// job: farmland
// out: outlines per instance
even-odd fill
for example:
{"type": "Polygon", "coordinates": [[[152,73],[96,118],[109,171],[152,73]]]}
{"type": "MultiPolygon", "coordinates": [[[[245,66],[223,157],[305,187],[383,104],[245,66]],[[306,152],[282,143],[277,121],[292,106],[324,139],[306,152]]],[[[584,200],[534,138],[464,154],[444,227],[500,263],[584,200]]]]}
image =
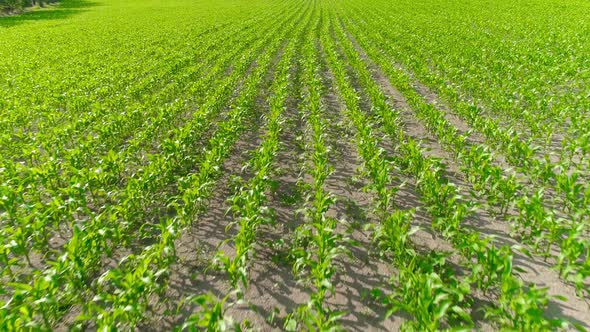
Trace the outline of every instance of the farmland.
{"type": "Polygon", "coordinates": [[[387,330],[432,331],[449,329],[534,331],[590,329],[590,3],[586,1],[381,0],[61,0],[59,4],[0,19],[0,331],[99,330],[103,331],[222,330],[354,331],[387,330]]]}

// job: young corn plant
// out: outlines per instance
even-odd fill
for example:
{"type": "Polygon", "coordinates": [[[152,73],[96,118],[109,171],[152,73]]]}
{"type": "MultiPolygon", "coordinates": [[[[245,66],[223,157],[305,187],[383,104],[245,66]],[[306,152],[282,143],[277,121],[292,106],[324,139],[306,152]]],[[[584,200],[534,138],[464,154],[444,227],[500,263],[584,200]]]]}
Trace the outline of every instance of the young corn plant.
{"type": "Polygon", "coordinates": [[[216,331],[220,332],[225,331],[241,331],[241,326],[226,314],[227,310],[232,305],[229,302],[230,298],[233,294],[229,293],[221,300],[211,293],[207,293],[201,295],[190,297],[187,301],[198,305],[202,309],[192,315],[185,321],[183,325],[175,330],[180,331],[186,331],[193,332],[205,330],[208,331],[216,331]]]}
{"type": "MultiPolygon", "coordinates": [[[[306,214],[306,222],[297,228],[291,255],[295,261],[293,267],[294,273],[308,281],[312,284],[314,290],[307,304],[300,307],[294,312],[289,315],[285,321],[284,328],[291,331],[304,329],[311,331],[332,331],[341,329],[339,319],[344,313],[331,310],[325,303],[327,297],[335,291],[333,281],[333,276],[337,271],[334,260],[347,252],[343,244],[347,240],[340,234],[336,233],[337,220],[326,215],[329,209],[334,203],[334,197],[324,189],[324,182],[332,171],[328,156],[328,149],[325,143],[325,135],[327,126],[322,116],[323,110],[321,98],[322,92],[322,84],[319,77],[317,60],[315,56],[312,41],[317,40],[311,32],[308,35],[308,41],[304,46],[303,73],[303,81],[307,83],[307,90],[304,96],[303,111],[308,112],[307,117],[312,149],[310,156],[313,167],[310,169],[313,180],[309,199],[311,206],[305,210],[306,214]]],[[[319,25],[319,14],[315,24],[319,25]]]]}
{"type": "MultiPolygon", "coordinates": [[[[392,278],[393,293],[388,296],[380,296],[383,302],[390,308],[389,315],[399,310],[404,310],[413,315],[415,320],[403,325],[407,330],[417,329],[437,330],[440,325],[440,318],[445,317],[452,321],[458,320],[471,324],[471,320],[462,307],[465,301],[465,296],[470,290],[467,284],[458,282],[449,271],[445,264],[444,253],[441,257],[436,255],[423,257],[417,254],[408,242],[398,241],[390,250],[399,255],[394,258],[395,265],[400,269],[400,273],[392,278]],[[411,293],[402,285],[413,285],[412,290],[417,293],[411,293]],[[450,285],[449,287],[425,287],[433,284],[450,285]],[[399,248],[400,243],[408,246],[399,248]]],[[[395,225],[398,231],[407,231],[396,236],[406,240],[414,230],[410,230],[409,225],[401,225],[408,220],[399,211],[390,216],[389,206],[393,201],[397,188],[392,185],[392,180],[389,175],[390,170],[386,163],[375,163],[369,161],[379,157],[383,161],[382,152],[375,148],[378,142],[373,135],[371,127],[364,115],[360,110],[357,93],[351,86],[342,62],[337,56],[336,46],[330,36],[327,28],[325,28],[323,42],[338,87],[347,107],[347,114],[357,131],[357,145],[361,156],[367,163],[369,167],[379,166],[381,171],[369,171],[369,179],[380,188],[393,188],[385,195],[380,195],[378,190],[376,199],[378,210],[383,219],[390,218],[393,222],[385,225],[395,225]]],[[[388,243],[382,240],[381,245],[388,243]]]]}
{"type": "MultiPolygon", "coordinates": [[[[198,191],[191,191],[190,195],[196,195],[194,205],[204,201],[211,193],[221,172],[221,166],[232,150],[241,133],[246,127],[246,118],[252,116],[252,111],[256,95],[264,76],[271,62],[273,52],[277,50],[287,29],[273,36],[273,47],[268,48],[259,60],[258,65],[252,72],[245,84],[243,90],[230,111],[229,120],[221,125],[215,135],[210,142],[211,149],[206,151],[201,168],[198,173],[193,174],[191,186],[186,188],[198,188],[198,191]]],[[[99,326],[107,327],[120,326],[133,326],[144,317],[149,294],[154,293],[158,294],[160,290],[165,289],[166,281],[165,275],[161,276],[163,280],[158,282],[149,278],[149,270],[138,268],[143,266],[157,267],[158,277],[166,272],[175,257],[173,253],[173,240],[178,238],[181,233],[176,231],[167,233],[172,235],[167,237],[165,232],[161,232],[160,243],[162,247],[172,259],[163,261],[153,259],[150,257],[167,257],[156,247],[149,247],[144,250],[138,262],[132,265],[134,267],[119,275],[123,278],[132,278],[136,284],[119,284],[108,279],[102,280],[102,291],[103,297],[96,300],[100,301],[104,298],[113,299],[111,294],[128,294],[133,297],[132,302],[137,304],[139,309],[125,315],[120,314],[127,308],[115,299],[110,308],[97,322],[99,326]],[[144,290],[140,297],[134,296],[139,294],[133,291],[139,287],[144,290]]],[[[189,213],[195,213],[203,206],[191,205],[188,214],[185,205],[174,204],[179,216],[167,221],[176,227],[187,228],[192,224],[193,216],[189,213]],[[192,219],[184,219],[190,215],[192,219]]],[[[186,202],[187,190],[178,195],[186,202]]],[[[88,308],[90,312],[97,310],[95,305],[88,308]]],[[[87,314],[82,320],[92,316],[87,314]]],[[[168,231],[169,226],[163,230],[168,231]]]]}
{"type": "MultiPolygon", "coordinates": [[[[232,198],[232,209],[238,218],[227,227],[239,226],[238,234],[234,237],[235,255],[232,259],[222,253],[218,254],[217,259],[228,273],[233,289],[248,289],[248,264],[255,254],[255,248],[258,228],[261,224],[269,223],[272,217],[272,213],[266,205],[266,193],[271,189],[272,179],[273,163],[280,147],[279,137],[283,124],[283,114],[286,99],[290,91],[289,84],[290,75],[289,74],[297,42],[291,42],[287,46],[277,67],[271,88],[270,107],[270,113],[267,117],[266,132],[260,145],[248,165],[254,175],[248,182],[244,184],[232,198]]],[[[293,24],[287,29],[300,38],[307,26],[297,26],[293,24]]],[[[308,25],[311,17],[308,13],[307,23],[308,25]]]]}
{"type": "MultiPolygon", "coordinates": [[[[587,215],[587,208],[580,196],[585,189],[574,184],[564,187],[557,184],[560,173],[555,171],[563,166],[550,162],[548,157],[539,159],[534,156],[538,148],[521,139],[513,129],[506,130],[491,118],[480,115],[480,111],[477,106],[463,101],[449,85],[429,73],[422,76],[437,86],[438,91],[448,96],[447,100],[453,108],[468,124],[486,136],[489,144],[499,147],[500,152],[507,157],[507,161],[513,165],[516,171],[529,177],[537,185],[533,193],[543,189],[544,185],[549,183],[548,187],[557,191],[566,202],[564,211],[574,211],[568,219],[576,220],[582,215],[587,215]]],[[[466,172],[470,170],[479,170],[482,165],[489,170],[481,173],[487,176],[476,176],[471,179],[480,179],[481,187],[485,187],[491,203],[500,202],[500,212],[504,212],[519,199],[519,195],[525,196],[529,194],[523,191],[526,186],[518,185],[518,181],[513,176],[503,177],[498,176],[503,173],[496,167],[490,167],[480,163],[476,163],[478,168],[463,167],[466,172]]],[[[411,85],[407,74],[397,68],[386,69],[392,81],[406,96],[408,100],[416,109],[420,116],[421,111],[428,115],[427,127],[437,134],[441,141],[451,140],[447,143],[454,150],[459,151],[462,146],[462,139],[451,134],[445,129],[444,119],[437,115],[432,106],[426,105],[411,85]]],[[[561,234],[567,233],[571,228],[567,226],[572,222],[561,223],[555,220],[550,221],[550,227],[534,230],[548,235],[542,237],[542,245],[537,246],[538,252],[541,256],[548,251],[554,241],[563,250],[568,250],[561,234]]],[[[382,56],[389,57],[395,54],[400,54],[395,51],[396,45],[392,44],[390,39],[384,38],[387,34],[387,29],[371,34],[369,43],[377,44],[382,56]]],[[[469,150],[457,155],[463,163],[478,160],[477,151],[469,150]]],[[[373,17],[369,18],[365,17],[361,22],[363,26],[368,22],[382,21],[383,18],[373,17]]],[[[583,272],[582,260],[578,260],[577,269],[583,272]]],[[[427,69],[424,65],[416,67],[423,73],[427,69]]],[[[541,220],[537,220],[536,225],[549,225],[541,220]]],[[[359,39],[367,36],[356,34],[359,39]]],[[[390,63],[382,67],[392,67],[390,63]]],[[[571,176],[575,178],[575,171],[571,176]]],[[[543,205],[547,204],[547,198],[543,205]]],[[[417,63],[413,61],[412,66],[417,63]]]]}
{"type": "MultiPolygon", "coordinates": [[[[456,294],[468,294],[470,287],[469,283],[475,283],[481,289],[486,290],[493,285],[519,284],[519,280],[512,275],[512,254],[510,248],[504,247],[497,249],[487,241],[480,240],[481,235],[474,231],[463,228],[460,224],[472,209],[467,203],[463,202],[456,187],[444,179],[439,161],[429,158],[425,158],[417,144],[407,137],[399,148],[402,155],[400,159],[400,165],[405,166],[405,170],[417,178],[417,186],[429,213],[434,217],[433,227],[441,231],[444,237],[450,240],[471,263],[472,275],[459,284],[456,289],[464,289],[466,293],[459,292],[456,294]],[[474,264],[472,258],[476,259],[474,264]]],[[[503,317],[513,317],[517,314],[519,319],[533,326],[564,326],[564,322],[560,320],[550,320],[531,312],[510,310],[517,303],[524,301],[542,312],[548,298],[542,289],[529,297],[526,293],[515,288],[506,287],[501,289],[506,293],[502,299],[507,302],[500,305],[503,317]]],[[[384,115],[380,118],[386,120],[383,124],[385,130],[391,138],[399,139],[404,137],[403,132],[396,127],[396,123],[391,116],[384,115]]],[[[394,113],[389,111],[382,93],[377,89],[370,89],[368,94],[372,94],[372,100],[382,107],[376,108],[383,112],[394,113]]],[[[360,71],[365,70],[366,74],[365,84],[369,85],[373,82],[357,55],[355,63],[360,71]]],[[[455,314],[470,321],[462,308],[455,314]]],[[[356,54],[349,43],[351,57],[356,54]]],[[[504,325],[507,321],[498,321],[504,325]]]]}

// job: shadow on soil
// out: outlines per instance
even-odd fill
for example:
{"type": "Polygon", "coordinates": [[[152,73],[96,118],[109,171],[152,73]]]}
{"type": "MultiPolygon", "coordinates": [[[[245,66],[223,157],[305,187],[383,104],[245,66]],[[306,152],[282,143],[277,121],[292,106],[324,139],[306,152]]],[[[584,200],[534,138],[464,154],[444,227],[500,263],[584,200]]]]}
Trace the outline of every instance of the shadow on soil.
{"type": "Polygon", "coordinates": [[[84,0],[66,0],[54,5],[50,5],[45,8],[26,11],[20,14],[12,16],[0,17],[0,28],[6,28],[33,21],[56,20],[64,19],[83,12],[88,8],[100,5],[96,2],[84,0]]]}

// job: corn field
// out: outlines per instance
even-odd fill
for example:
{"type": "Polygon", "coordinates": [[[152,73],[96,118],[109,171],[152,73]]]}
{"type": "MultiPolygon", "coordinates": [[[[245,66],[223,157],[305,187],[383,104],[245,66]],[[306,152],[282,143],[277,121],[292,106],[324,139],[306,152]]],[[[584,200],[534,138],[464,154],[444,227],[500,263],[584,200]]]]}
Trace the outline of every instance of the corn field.
{"type": "Polygon", "coordinates": [[[432,331],[445,330],[520,331],[589,330],[590,319],[590,3],[582,0],[447,0],[66,0],[0,19],[0,331],[432,331]]]}

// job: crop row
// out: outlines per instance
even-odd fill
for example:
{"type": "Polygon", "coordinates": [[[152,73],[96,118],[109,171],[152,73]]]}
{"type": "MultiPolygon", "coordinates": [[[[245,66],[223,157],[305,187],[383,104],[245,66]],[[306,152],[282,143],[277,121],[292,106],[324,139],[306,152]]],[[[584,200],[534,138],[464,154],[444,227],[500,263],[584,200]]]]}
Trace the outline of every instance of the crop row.
{"type": "MultiPolygon", "coordinates": [[[[462,283],[450,276],[447,268],[440,262],[441,256],[418,257],[408,244],[407,238],[411,233],[408,222],[411,217],[411,211],[397,211],[377,228],[377,239],[393,251],[397,264],[404,265],[397,278],[396,285],[402,289],[387,297],[394,308],[403,309],[415,315],[419,328],[438,329],[438,319],[445,317],[451,320],[453,316],[470,323],[471,320],[462,306],[470,292],[470,283],[485,292],[494,286],[501,290],[498,307],[488,309],[488,316],[497,320],[506,328],[545,328],[566,323],[543,318],[542,313],[548,299],[545,290],[533,287],[526,292],[522,281],[512,275],[512,255],[509,247],[497,248],[475,231],[461,226],[461,222],[469,213],[471,207],[459,194],[456,187],[445,179],[438,161],[424,157],[417,143],[405,137],[398,125],[397,113],[389,107],[383,94],[340,25],[336,24],[336,33],[343,42],[343,48],[348,57],[347,61],[355,71],[373,104],[373,109],[388,135],[395,143],[401,156],[398,162],[402,169],[415,177],[418,190],[428,212],[432,215],[434,227],[460,251],[472,273],[462,283]],[[437,298],[444,301],[437,303],[428,302],[437,298]],[[419,293],[423,290],[427,292],[441,292],[437,295],[430,293],[419,293]]],[[[358,110],[354,90],[348,88],[347,106],[358,110]]],[[[351,117],[362,123],[362,115],[358,114],[351,117]]],[[[366,133],[361,142],[371,141],[366,133]]],[[[361,133],[368,131],[357,125],[361,133]]],[[[340,74],[343,80],[346,74],[340,74]]]]}
{"type": "MultiPolygon", "coordinates": [[[[408,76],[390,63],[384,61],[384,55],[374,59],[388,75],[393,84],[405,95],[408,101],[417,110],[417,116],[424,120],[425,124],[454,155],[460,163],[468,181],[474,185],[474,189],[485,193],[489,204],[499,205],[502,211],[514,206],[518,215],[510,219],[515,230],[540,254],[547,256],[554,245],[560,248],[559,258],[555,264],[564,278],[575,283],[582,295],[585,281],[588,277],[588,262],[583,260],[590,246],[585,238],[587,226],[587,205],[581,203],[575,204],[580,208],[572,210],[568,218],[561,217],[554,211],[546,206],[543,188],[531,193],[525,190],[526,185],[517,180],[515,174],[504,175],[504,170],[495,164],[488,148],[480,145],[471,145],[466,137],[460,135],[439,110],[427,102],[412,88],[408,76]]],[[[378,34],[371,35],[371,40],[367,42],[367,33],[356,30],[355,37],[371,45],[377,45],[382,50],[389,50],[391,44],[378,34]]],[[[579,184],[567,181],[572,188],[579,188],[579,184]]]]}
{"type": "MultiPolygon", "coordinates": [[[[112,269],[96,281],[92,277],[100,270],[103,254],[111,251],[114,243],[125,243],[132,229],[141,225],[132,220],[141,220],[141,215],[133,215],[132,212],[141,213],[149,202],[147,194],[151,192],[156,194],[161,186],[173,180],[175,175],[174,169],[178,167],[201,137],[198,133],[205,130],[207,115],[220,111],[229,100],[239,81],[246,73],[258,52],[266,40],[257,40],[258,47],[243,48],[246,52],[240,63],[235,64],[231,74],[217,86],[217,91],[210,95],[209,100],[193,113],[193,118],[174,132],[180,139],[174,140],[174,136],[170,136],[172,146],[164,149],[161,155],[153,155],[150,162],[139,176],[132,176],[124,190],[125,194],[116,205],[109,205],[104,213],[97,214],[84,225],[74,225],[71,238],[58,258],[47,270],[35,274],[31,282],[11,285],[15,288],[12,298],[3,309],[4,324],[11,326],[40,323],[47,328],[64,313],[63,308],[75,303],[84,303],[85,309],[79,320],[95,319],[106,326],[119,321],[135,322],[146,306],[138,301],[132,311],[128,307],[128,300],[134,296],[148,296],[149,292],[141,294],[135,286],[141,287],[151,279],[147,278],[142,279],[143,273],[158,273],[149,268],[154,259],[158,262],[167,261],[166,256],[159,256],[162,250],[168,251],[177,223],[191,223],[197,210],[196,205],[201,205],[214,184],[213,176],[219,172],[219,166],[233,146],[226,143],[236,140],[239,130],[243,129],[243,119],[251,103],[265,67],[257,67],[249,81],[244,83],[241,99],[236,100],[236,110],[228,114],[228,119],[219,127],[202,156],[199,171],[180,180],[180,199],[191,204],[174,204],[178,217],[160,222],[160,228],[156,224],[152,227],[161,233],[161,244],[146,248],[142,253],[128,257],[120,269],[112,269]],[[88,291],[87,287],[98,288],[93,302],[80,302],[88,291]],[[108,290],[118,287],[130,290],[114,297],[117,301],[113,304],[108,290]],[[112,305],[112,310],[105,313],[100,310],[105,305],[112,305]],[[99,312],[98,318],[91,316],[91,312],[99,312]],[[202,184],[195,187],[189,186],[198,181],[202,184]]],[[[285,17],[277,21],[278,27],[284,22],[285,17]]],[[[263,59],[269,59],[268,53],[263,59]]],[[[275,42],[280,35],[275,35],[275,42]]]]}

